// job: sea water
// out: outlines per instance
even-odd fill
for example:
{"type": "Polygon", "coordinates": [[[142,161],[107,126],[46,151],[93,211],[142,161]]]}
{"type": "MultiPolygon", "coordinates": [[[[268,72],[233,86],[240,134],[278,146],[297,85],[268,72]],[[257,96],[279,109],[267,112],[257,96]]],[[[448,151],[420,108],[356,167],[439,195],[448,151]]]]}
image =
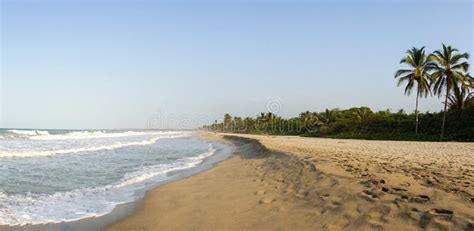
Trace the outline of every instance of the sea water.
{"type": "Polygon", "coordinates": [[[170,173],[177,171],[185,171],[197,166],[220,149],[229,148],[219,143],[210,143],[194,137],[190,131],[104,131],[12,130],[2,129],[0,133],[0,225],[17,225],[55,223],[65,221],[71,221],[89,217],[96,217],[109,213],[119,204],[133,201],[142,196],[145,189],[170,178],[170,173]]]}

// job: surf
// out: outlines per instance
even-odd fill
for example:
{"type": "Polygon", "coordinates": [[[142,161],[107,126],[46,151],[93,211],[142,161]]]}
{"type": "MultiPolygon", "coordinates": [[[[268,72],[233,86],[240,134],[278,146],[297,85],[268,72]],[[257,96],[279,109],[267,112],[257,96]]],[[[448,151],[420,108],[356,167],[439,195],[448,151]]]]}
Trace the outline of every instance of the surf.
{"type": "MultiPolygon", "coordinates": [[[[120,204],[132,202],[143,196],[146,190],[167,181],[181,176],[181,172],[188,174],[193,174],[204,166],[207,159],[210,164],[217,153],[221,154],[227,149],[226,145],[209,143],[192,136],[192,133],[171,131],[161,132],[143,132],[147,134],[135,135],[144,131],[119,132],[122,134],[105,137],[101,133],[83,131],[75,134],[65,133],[60,135],[72,137],[76,134],[83,136],[97,136],[92,139],[76,139],[82,142],[90,142],[96,139],[134,139],[136,140],[105,146],[94,146],[89,148],[73,149],[63,149],[52,152],[46,151],[42,153],[34,152],[23,152],[21,157],[29,158],[2,158],[2,164],[0,168],[0,175],[5,176],[0,179],[0,225],[19,226],[57,223],[102,216],[110,213],[120,204]]],[[[20,137],[20,142],[31,142],[35,143],[50,142],[53,140],[34,140],[20,137]]],[[[71,139],[58,139],[53,142],[70,142],[71,139]]],[[[36,134],[36,132],[23,133],[22,134],[36,134]]],[[[51,131],[50,136],[54,135],[51,131]]]]}

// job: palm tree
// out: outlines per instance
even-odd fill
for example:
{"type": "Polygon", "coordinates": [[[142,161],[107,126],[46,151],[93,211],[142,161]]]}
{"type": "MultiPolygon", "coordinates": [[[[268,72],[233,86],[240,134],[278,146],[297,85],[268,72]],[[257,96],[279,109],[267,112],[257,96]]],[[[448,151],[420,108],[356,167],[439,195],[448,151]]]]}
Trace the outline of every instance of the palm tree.
{"type": "Polygon", "coordinates": [[[305,132],[314,131],[317,127],[321,125],[321,124],[318,117],[317,118],[317,114],[312,112],[306,111],[307,112],[300,113],[300,118],[299,118],[302,123],[301,125],[300,123],[300,128],[304,130],[305,132]]]}
{"type": "Polygon", "coordinates": [[[471,91],[474,90],[474,79],[468,75],[467,74],[464,81],[460,82],[460,86],[457,86],[453,88],[453,94],[449,95],[448,98],[448,106],[450,110],[456,110],[460,112],[462,112],[469,104],[474,97],[474,92],[471,91]]]}
{"type": "Polygon", "coordinates": [[[360,107],[362,108],[358,108],[353,111],[353,114],[356,118],[359,123],[361,123],[365,122],[371,117],[373,113],[370,108],[366,107],[360,107]]]}
{"type": "Polygon", "coordinates": [[[469,53],[459,53],[457,49],[442,44],[442,50],[438,50],[433,52],[429,57],[430,62],[430,66],[434,71],[431,76],[434,82],[434,88],[433,86],[434,93],[440,97],[445,89],[445,94],[444,111],[441,130],[440,141],[443,140],[445,125],[446,115],[448,103],[448,98],[453,88],[457,87],[459,82],[464,81],[466,77],[465,72],[467,72],[469,65],[465,60],[469,58],[469,53]]]}
{"type": "Polygon", "coordinates": [[[224,116],[223,126],[223,130],[228,132],[232,130],[233,129],[232,122],[232,118],[230,114],[226,113],[224,116]]]}
{"type": "Polygon", "coordinates": [[[336,107],[336,109],[326,109],[325,112],[320,114],[320,116],[324,123],[328,124],[336,121],[336,120],[338,116],[339,111],[336,107]]]}
{"type": "Polygon", "coordinates": [[[419,133],[418,132],[418,125],[419,121],[418,114],[419,97],[426,97],[430,91],[430,87],[429,62],[427,57],[423,46],[420,50],[414,47],[410,50],[406,51],[407,56],[403,58],[399,63],[407,64],[411,67],[408,69],[402,69],[398,70],[395,74],[395,78],[398,78],[398,86],[399,86],[406,82],[405,91],[405,95],[410,95],[416,83],[416,90],[417,94],[416,96],[415,119],[415,134],[419,133]]]}

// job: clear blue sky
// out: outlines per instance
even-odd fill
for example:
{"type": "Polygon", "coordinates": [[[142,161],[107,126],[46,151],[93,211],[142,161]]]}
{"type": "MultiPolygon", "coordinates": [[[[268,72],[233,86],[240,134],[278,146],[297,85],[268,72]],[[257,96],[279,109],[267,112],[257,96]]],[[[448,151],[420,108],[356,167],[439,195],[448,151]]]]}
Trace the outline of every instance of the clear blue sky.
{"type": "MultiPolygon", "coordinates": [[[[277,101],[281,104],[278,113],[287,118],[305,110],[316,111],[337,107],[368,106],[376,110],[393,109],[414,110],[414,97],[404,97],[402,88],[397,88],[393,75],[396,70],[403,67],[399,62],[405,51],[413,46],[425,46],[429,52],[440,48],[443,41],[465,52],[473,53],[473,2],[469,0],[395,1],[226,1],[65,1],[13,1],[1,0],[1,112],[0,127],[47,128],[113,128],[188,127],[221,118],[225,112],[242,116],[252,116],[267,109],[267,101],[277,101]]],[[[439,111],[442,107],[439,98],[421,100],[421,110],[439,111]]]]}

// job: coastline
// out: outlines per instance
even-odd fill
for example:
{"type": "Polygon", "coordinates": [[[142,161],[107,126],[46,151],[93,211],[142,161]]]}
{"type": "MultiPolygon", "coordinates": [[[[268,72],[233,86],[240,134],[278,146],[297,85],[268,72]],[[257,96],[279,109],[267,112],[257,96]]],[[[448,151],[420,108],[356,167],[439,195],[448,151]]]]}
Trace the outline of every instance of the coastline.
{"type": "Polygon", "coordinates": [[[223,143],[233,146],[230,153],[211,156],[198,167],[177,173],[173,178],[147,189],[143,197],[136,201],[118,205],[110,214],[63,223],[14,227],[0,227],[0,230],[118,230],[223,230],[363,230],[474,230],[474,154],[470,153],[474,144],[464,143],[454,143],[383,141],[309,138],[301,137],[201,133],[197,136],[208,141],[223,143]]]}
{"type": "Polygon", "coordinates": [[[204,172],[158,187],[147,192],[142,205],[135,213],[108,226],[105,230],[160,230],[164,229],[179,230],[272,230],[276,229],[309,230],[373,229],[380,230],[470,230],[474,229],[474,188],[473,183],[474,173],[473,144],[441,143],[430,143],[426,146],[423,142],[373,141],[348,140],[225,134],[207,134],[205,138],[231,142],[236,146],[235,155],[204,172]]]}
{"type": "MultiPolygon", "coordinates": [[[[176,170],[168,173],[168,179],[149,186],[142,190],[135,192],[137,198],[136,200],[119,204],[109,213],[94,217],[88,217],[75,220],[53,223],[16,226],[0,225],[0,230],[4,231],[52,231],[75,230],[102,230],[108,225],[125,218],[131,215],[143,206],[144,198],[147,192],[163,185],[193,176],[209,169],[220,162],[229,158],[233,154],[233,150],[232,146],[227,145],[228,147],[217,150],[215,154],[204,159],[204,161],[198,165],[187,169],[176,170]]],[[[221,144],[223,143],[207,139],[206,142],[212,143],[215,145],[217,143],[221,144]]],[[[197,136],[196,138],[203,139],[197,136]]]]}

